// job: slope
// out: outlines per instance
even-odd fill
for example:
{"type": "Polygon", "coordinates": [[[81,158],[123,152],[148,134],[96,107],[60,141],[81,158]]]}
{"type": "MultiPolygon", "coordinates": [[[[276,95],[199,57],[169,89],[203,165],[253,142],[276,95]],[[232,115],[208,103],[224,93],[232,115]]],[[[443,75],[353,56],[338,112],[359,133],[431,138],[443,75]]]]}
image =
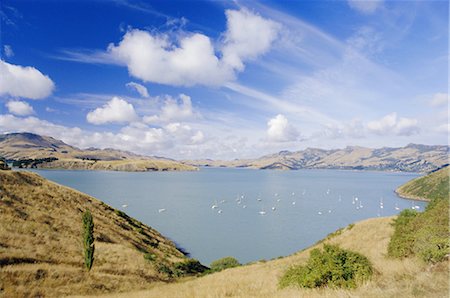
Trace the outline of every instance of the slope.
{"type": "Polygon", "coordinates": [[[186,259],[173,243],[153,229],[129,217],[125,213],[114,209],[92,197],[71,189],[48,181],[33,173],[0,170],[0,296],[10,297],[35,296],[59,296],[76,293],[83,294],[96,294],[147,288],[155,282],[171,280],[166,274],[160,272],[159,268],[165,266],[169,268],[186,259]],[[93,213],[95,228],[94,233],[96,246],[94,266],[89,273],[84,270],[81,237],[81,215],[87,208],[93,213]]]}
{"type": "Polygon", "coordinates": [[[284,258],[237,267],[192,280],[168,285],[158,285],[149,290],[112,295],[108,297],[122,298],[141,297],[236,297],[411,297],[415,296],[426,297],[449,297],[448,264],[443,263],[433,266],[429,266],[414,259],[405,259],[401,260],[386,258],[387,245],[393,232],[392,218],[377,218],[363,221],[334,233],[317,245],[284,258]],[[371,281],[354,290],[332,289],[328,288],[320,289],[300,289],[294,288],[278,289],[278,281],[282,274],[293,264],[305,264],[313,248],[321,247],[324,243],[337,244],[345,248],[361,253],[369,258],[373,264],[376,271],[371,281]]]}
{"type": "Polygon", "coordinates": [[[414,179],[399,187],[396,191],[399,196],[410,199],[423,200],[430,201],[434,199],[440,199],[449,197],[449,183],[450,167],[447,166],[428,175],[414,179]]]}

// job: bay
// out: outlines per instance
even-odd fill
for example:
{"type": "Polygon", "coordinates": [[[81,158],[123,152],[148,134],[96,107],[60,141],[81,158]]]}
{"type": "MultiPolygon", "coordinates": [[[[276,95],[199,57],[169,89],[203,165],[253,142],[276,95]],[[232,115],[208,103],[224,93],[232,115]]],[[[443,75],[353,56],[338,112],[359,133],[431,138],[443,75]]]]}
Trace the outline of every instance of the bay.
{"type": "Polygon", "coordinates": [[[222,168],[204,168],[195,172],[133,172],[34,170],[45,178],[89,194],[154,228],[175,242],[192,256],[207,265],[212,261],[225,256],[234,256],[242,263],[288,255],[311,245],[337,229],[357,221],[373,217],[394,215],[407,208],[425,209],[426,203],[401,199],[393,192],[398,186],[419,175],[414,173],[375,172],[369,171],[311,170],[281,171],[222,168]]]}

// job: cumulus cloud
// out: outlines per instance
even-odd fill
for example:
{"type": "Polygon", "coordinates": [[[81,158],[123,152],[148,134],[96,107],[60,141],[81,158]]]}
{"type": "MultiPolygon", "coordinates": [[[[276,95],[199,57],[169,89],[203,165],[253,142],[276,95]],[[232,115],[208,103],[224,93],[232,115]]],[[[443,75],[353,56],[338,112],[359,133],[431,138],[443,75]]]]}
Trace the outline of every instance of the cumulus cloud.
{"type": "Polygon", "coordinates": [[[418,122],[416,119],[410,118],[397,117],[397,113],[394,112],[389,114],[378,120],[369,122],[367,123],[367,127],[370,132],[380,135],[387,135],[391,134],[407,136],[413,135],[419,132],[418,122]]]}
{"type": "Polygon", "coordinates": [[[130,82],[126,84],[127,87],[136,91],[144,98],[148,98],[149,96],[149,95],[148,91],[146,87],[140,84],[134,82],[130,82]]]}
{"type": "Polygon", "coordinates": [[[0,95],[9,95],[15,97],[22,97],[32,99],[39,99],[44,98],[50,95],[54,88],[54,83],[49,77],[41,73],[40,71],[33,67],[25,67],[18,65],[10,64],[0,59],[0,95]]]}
{"type": "Polygon", "coordinates": [[[34,112],[32,106],[25,102],[17,100],[11,100],[6,103],[6,107],[7,107],[10,113],[20,116],[24,116],[33,114],[34,112]]]}
{"type": "Polygon", "coordinates": [[[438,107],[439,106],[447,105],[448,103],[448,94],[446,93],[436,93],[433,97],[430,102],[432,106],[438,107]]]}
{"type": "Polygon", "coordinates": [[[366,14],[371,14],[373,13],[382,6],[383,2],[383,0],[347,0],[348,5],[353,9],[361,13],[366,14]]]}
{"type": "Polygon", "coordinates": [[[10,57],[14,56],[14,52],[11,46],[9,45],[4,45],[3,50],[4,53],[6,57],[10,57]]]}
{"type": "Polygon", "coordinates": [[[167,96],[164,102],[159,115],[146,116],[143,118],[144,122],[149,123],[164,123],[178,121],[183,121],[192,119],[197,116],[193,109],[191,99],[188,95],[180,94],[178,99],[167,96]]]}
{"type": "Polygon", "coordinates": [[[111,60],[126,65],[130,74],[135,77],[147,82],[153,82],[162,84],[190,86],[198,84],[205,85],[220,85],[234,78],[236,72],[244,70],[244,62],[255,58],[268,51],[276,37],[280,26],[276,23],[244,9],[240,10],[226,10],[227,30],[224,34],[224,40],[220,47],[222,57],[216,55],[216,51],[210,38],[204,34],[184,32],[173,38],[167,34],[153,34],[147,31],[135,29],[128,31],[118,45],[110,44],[107,50],[111,60]]]}
{"type": "Polygon", "coordinates": [[[225,65],[227,65],[241,72],[244,68],[244,61],[254,59],[269,50],[272,43],[276,38],[280,29],[280,25],[273,21],[264,18],[251,12],[245,8],[238,11],[234,10],[226,10],[227,24],[227,30],[225,34],[225,42],[222,49],[223,57],[222,59],[225,65]]]}
{"type": "Polygon", "coordinates": [[[272,142],[282,142],[295,141],[298,139],[299,135],[298,131],[289,123],[287,118],[283,115],[279,114],[277,116],[269,120],[267,124],[268,127],[267,132],[268,140],[272,142]]]}
{"type": "Polygon", "coordinates": [[[101,107],[96,109],[92,111],[87,114],[87,120],[88,122],[96,125],[110,123],[125,123],[134,121],[138,119],[138,117],[132,104],[118,97],[113,97],[111,100],[101,107]]]}

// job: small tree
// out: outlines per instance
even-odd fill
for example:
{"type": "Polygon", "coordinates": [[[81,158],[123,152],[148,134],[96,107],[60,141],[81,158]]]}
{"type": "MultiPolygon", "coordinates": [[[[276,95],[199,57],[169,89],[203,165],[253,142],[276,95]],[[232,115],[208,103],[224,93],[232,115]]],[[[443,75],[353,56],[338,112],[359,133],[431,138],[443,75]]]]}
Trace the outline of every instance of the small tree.
{"type": "Polygon", "coordinates": [[[210,266],[212,272],[216,272],[221,271],[225,269],[241,266],[241,265],[238,261],[238,260],[233,257],[225,257],[223,258],[222,258],[212,262],[210,266]]]}
{"type": "Polygon", "coordinates": [[[83,227],[83,234],[84,256],[84,262],[87,269],[89,272],[92,267],[94,259],[94,251],[95,249],[93,231],[94,233],[94,224],[92,215],[90,211],[86,210],[83,215],[82,217],[83,227]]]}

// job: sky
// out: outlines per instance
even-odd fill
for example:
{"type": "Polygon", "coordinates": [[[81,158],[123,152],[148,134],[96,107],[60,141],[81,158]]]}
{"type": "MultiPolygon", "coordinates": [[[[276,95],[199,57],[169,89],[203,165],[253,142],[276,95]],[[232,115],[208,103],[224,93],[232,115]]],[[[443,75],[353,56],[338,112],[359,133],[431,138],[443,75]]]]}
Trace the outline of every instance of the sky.
{"type": "Polygon", "coordinates": [[[116,148],[141,154],[183,159],[211,158],[216,159],[251,158],[283,150],[297,151],[310,147],[330,149],[349,146],[382,147],[398,147],[413,143],[436,145],[448,144],[449,127],[448,116],[449,1],[365,1],[361,0],[321,1],[147,1],[118,0],[76,1],[21,1],[1,0],[0,5],[0,133],[29,132],[50,136],[81,148],[116,148]]]}

